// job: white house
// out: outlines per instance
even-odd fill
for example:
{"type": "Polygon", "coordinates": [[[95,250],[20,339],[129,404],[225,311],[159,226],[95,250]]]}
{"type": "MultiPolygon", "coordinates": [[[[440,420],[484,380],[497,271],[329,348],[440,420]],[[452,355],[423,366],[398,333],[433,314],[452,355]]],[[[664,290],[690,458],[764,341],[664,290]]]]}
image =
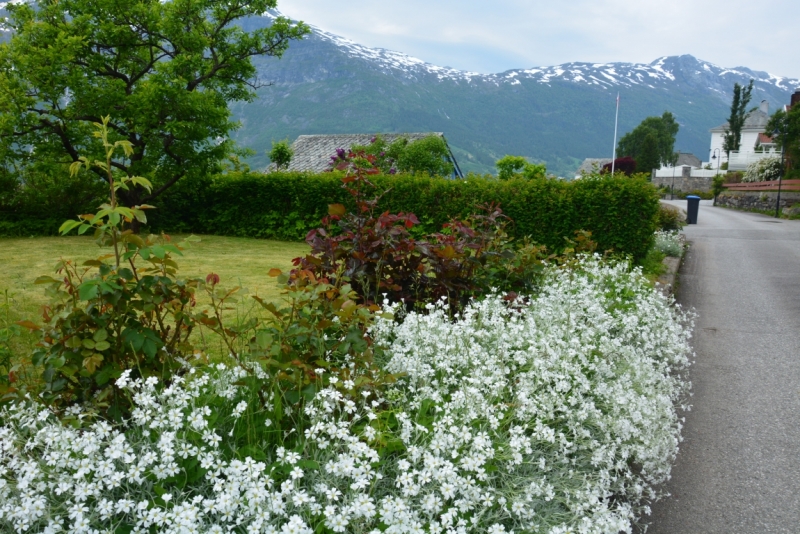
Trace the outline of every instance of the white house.
{"type": "Polygon", "coordinates": [[[770,118],[768,101],[764,100],[757,109],[747,115],[741,133],[741,143],[738,151],[731,151],[729,162],[728,155],[723,148],[725,133],[729,126],[727,122],[711,130],[711,143],[709,153],[709,161],[713,169],[720,167],[727,162],[729,170],[745,170],[749,164],[766,157],[774,157],[780,155],[771,139],[765,134],[766,126],[770,118]]]}

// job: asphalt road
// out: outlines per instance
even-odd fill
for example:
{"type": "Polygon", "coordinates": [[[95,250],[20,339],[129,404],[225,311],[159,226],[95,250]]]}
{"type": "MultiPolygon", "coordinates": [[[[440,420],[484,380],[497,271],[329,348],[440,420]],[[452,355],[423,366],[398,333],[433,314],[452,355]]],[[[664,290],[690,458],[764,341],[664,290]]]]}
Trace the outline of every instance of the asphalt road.
{"type": "MultiPolygon", "coordinates": [[[[693,385],[692,411],[686,414],[683,442],[667,490],[672,494],[654,505],[647,534],[724,534],[800,533],[800,221],[779,221],[766,216],[713,207],[702,201],[697,224],[684,228],[690,246],[679,279],[677,299],[683,306],[694,308],[699,315],[693,341],[697,359],[690,372],[693,385]]],[[[673,203],[685,209],[685,200],[673,203]]]]}

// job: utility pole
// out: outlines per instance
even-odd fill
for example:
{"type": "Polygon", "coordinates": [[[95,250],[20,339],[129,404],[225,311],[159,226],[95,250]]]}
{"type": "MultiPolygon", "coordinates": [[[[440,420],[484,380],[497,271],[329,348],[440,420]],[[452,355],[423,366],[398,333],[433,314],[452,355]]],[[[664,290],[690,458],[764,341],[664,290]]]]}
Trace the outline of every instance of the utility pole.
{"type": "Polygon", "coordinates": [[[614,129],[614,142],[612,154],[612,162],[611,173],[613,177],[615,169],[616,149],[616,144],[617,132],[618,120],[619,104],[620,102],[619,91],[616,100],[615,128],[614,129]]]}

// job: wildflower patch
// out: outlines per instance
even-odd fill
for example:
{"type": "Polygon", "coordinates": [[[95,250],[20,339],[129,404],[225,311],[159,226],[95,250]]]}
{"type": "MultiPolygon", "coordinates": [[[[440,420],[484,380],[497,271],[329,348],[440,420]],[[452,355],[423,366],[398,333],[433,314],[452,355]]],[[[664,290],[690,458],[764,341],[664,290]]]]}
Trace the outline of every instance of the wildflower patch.
{"type": "Polygon", "coordinates": [[[540,293],[527,299],[492,295],[469,304],[455,317],[444,300],[394,320],[401,308],[389,302],[370,330],[378,366],[399,379],[370,388],[360,386],[376,369],[353,364],[348,379],[317,368],[318,387],[308,399],[276,409],[272,387],[276,377],[256,360],[230,368],[220,365],[175,376],[169,384],[124,374],[115,382],[120,394],[131,398],[131,417],[115,426],[78,407],[70,408],[73,424],[68,426],[35,402],[21,402],[5,407],[0,417],[0,530],[11,532],[263,533],[548,532],[625,532],[657,494],[656,486],[667,478],[680,441],[680,410],[690,386],[682,375],[689,362],[692,316],[673,306],[625,263],[609,264],[585,255],[568,268],[549,267],[540,293]],[[273,424],[276,411],[297,422],[293,428],[273,424]]]}

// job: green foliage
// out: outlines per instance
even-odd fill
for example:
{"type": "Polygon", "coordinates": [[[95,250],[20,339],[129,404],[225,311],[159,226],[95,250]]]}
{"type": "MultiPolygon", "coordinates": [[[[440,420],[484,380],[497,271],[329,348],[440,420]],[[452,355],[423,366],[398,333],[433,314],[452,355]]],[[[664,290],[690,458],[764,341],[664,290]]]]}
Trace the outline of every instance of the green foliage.
{"type": "Polygon", "coordinates": [[[771,117],[769,122],[766,127],[766,132],[770,133],[777,144],[785,150],[785,155],[787,159],[788,167],[797,169],[800,164],[800,105],[795,105],[790,109],[788,113],[782,109],[778,111],[771,117]]]}
{"type": "Polygon", "coordinates": [[[447,144],[442,137],[432,135],[412,141],[402,136],[388,145],[380,135],[376,135],[368,145],[354,145],[348,150],[338,149],[336,154],[331,156],[331,169],[344,170],[356,162],[376,168],[386,174],[394,174],[398,172],[411,173],[426,173],[431,176],[448,176],[453,174],[454,168],[447,144]]]}
{"type": "Polygon", "coordinates": [[[741,140],[741,134],[747,114],[747,107],[751,99],[754,81],[751,79],[748,86],[744,87],[737,83],[734,84],[733,95],[728,123],[723,139],[723,150],[727,152],[729,160],[730,151],[739,151],[741,140]]]}
{"type": "Polygon", "coordinates": [[[436,136],[430,136],[425,138],[409,142],[397,157],[397,167],[399,171],[411,173],[426,173],[432,176],[448,176],[453,174],[454,170],[453,164],[450,160],[450,153],[443,138],[436,136]]]}
{"type": "Polygon", "coordinates": [[[662,231],[678,231],[684,226],[685,222],[681,214],[680,210],[674,207],[660,203],[657,215],[657,228],[662,231]]]}
{"type": "Polygon", "coordinates": [[[249,422],[238,430],[237,443],[246,450],[233,450],[238,455],[254,452],[261,455],[265,446],[281,445],[291,449],[302,442],[308,418],[302,407],[321,389],[330,386],[352,393],[373,392],[394,381],[397,377],[378,368],[374,362],[373,345],[368,330],[375,320],[379,307],[364,305],[350,285],[341,280],[337,283],[318,278],[307,270],[295,270],[289,276],[273,268],[268,274],[278,279],[285,289],[283,303],[279,304],[253,297],[267,314],[266,319],[255,322],[239,333],[248,338],[248,344],[237,356],[240,365],[249,375],[237,384],[249,397],[245,418],[249,422]]]}
{"type": "Polygon", "coordinates": [[[660,163],[661,158],[659,154],[657,134],[654,130],[649,130],[642,140],[639,153],[636,159],[637,163],[636,168],[637,172],[649,173],[654,169],[660,167],[660,163]]]}
{"type": "Polygon", "coordinates": [[[271,162],[273,162],[278,170],[287,169],[291,161],[294,154],[288,140],[282,140],[277,143],[273,143],[272,147],[268,154],[271,162]]]}
{"type": "Polygon", "coordinates": [[[36,162],[31,165],[20,169],[0,167],[0,236],[55,235],[60,224],[66,219],[78,213],[86,213],[92,211],[101,203],[107,188],[105,182],[94,173],[83,170],[71,177],[67,171],[67,165],[52,165],[42,162],[36,162]]]}
{"type": "Polygon", "coordinates": [[[718,195],[724,191],[725,177],[724,175],[718,175],[713,178],[712,183],[712,193],[715,200],[718,195]]]}
{"type": "Polygon", "coordinates": [[[499,180],[507,180],[516,177],[523,177],[527,179],[538,179],[546,177],[546,166],[542,164],[536,164],[528,162],[524,157],[507,155],[500,159],[495,163],[498,173],[499,180]]]}
{"type": "Polygon", "coordinates": [[[127,228],[134,219],[146,224],[145,205],[122,207],[117,202],[118,193],[136,185],[149,192],[151,185],[147,179],[117,174],[115,154],[119,148],[128,159],[134,150],[128,140],[109,141],[109,121],[107,117],[96,125],[95,134],[101,141],[104,152],[103,161],[91,161],[81,155],[71,167],[73,175],[82,167],[99,169],[105,176],[109,185],[109,200],[94,214],[79,215],[79,219],[64,222],[58,231],[64,235],[77,228],[79,234],[92,231],[98,244],[111,247],[112,253],[103,255],[80,266],[69,260],[60,260],[56,266],[58,278],[43,276],[35,282],[45,286],[50,302],[43,310],[44,325],[40,326],[28,321],[19,324],[40,332],[40,347],[34,351],[32,363],[43,370],[38,397],[57,409],[76,403],[91,403],[114,419],[124,417],[130,401],[113,386],[113,380],[126,370],[134,370],[138,376],[156,376],[165,381],[179,366],[177,357],[192,353],[188,339],[195,322],[190,312],[198,282],[175,280],[177,266],[171,254],[181,254],[180,249],[164,237],[142,239],[127,228]],[[143,261],[147,267],[136,266],[143,261]]]}
{"type": "MultiPolygon", "coordinates": [[[[112,140],[126,139],[131,145],[131,155],[115,162],[118,170],[129,176],[147,176],[155,186],[150,192],[136,185],[121,193],[121,201],[129,207],[156,197],[184,176],[198,176],[217,170],[220,162],[234,151],[231,141],[220,142],[238,125],[229,117],[228,102],[253,100],[252,80],[256,73],[251,57],[260,55],[281,56],[291,39],[299,39],[309,32],[308,27],[279,16],[270,27],[244,32],[235,22],[277,6],[275,0],[219,3],[211,0],[162,2],[154,0],[136,2],[76,0],[8,4],[11,40],[0,45],[0,163],[24,169],[42,161],[51,165],[75,163],[80,153],[102,161],[102,155],[91,142],[93,124],[109,113],[115,116],[110,126],[112,140]]],[[[97,167],[90,170],[104,179],[97,167]]]]}
{"type": "MultiPolygon", "coordinates": [[[[612,249],[617,253],[629,254],[638,259],[646,253],[654,230],[658,203],[657,190],[642,176],[590,176],[572,182],[550,179],[533,181],[520,178],[502,181],[473,176],[463,180],[407,175],[376,175],[369,178],[379,189],[388,191],[380,198],[378,209],[395,213],[414,213],[420,222],[416,227],[423,233],[435,232],[452,219],[464,219],[475,213],[477,205],[497,203],[511,220],[507,230],[511,238],[521,239],[527,236],[534,242],[556,253],[566,247],[565,238],[572,238],[578,230],[591,231],[600,251],[612,249]]],[[[352,201],[341,187],[341,173],[284,173],[229,174],[173,191],[163,199],[163,208],[149,216],[154,229],[173,230],[175,225],[188,232],[281,239],[300,241],[328,214],[328,205],[338,203],[353,209],[352,201]]]]}
{"type": "Polygon", "coordinates": [[[655,246],[650,249],[641,263],[643,274],[653,281],[655,281],[667,269],[663,262],[667,254],[657,249],[655,246]]]}
{"type": "MultiPolygon", "coordinates": [[[[508,245],[504,228],[507,220],[497,206],[483,206],[484,214],[474,215],[465,220],[451,220],[438,232],[413,238],[411,231],[420,221],[411,213],[379,212],[377,208],[381,196],[367,176],[378,169],[353,165],[342,179],[343,186],[355,207],[351,212],[342,204],[331,204],[321,227],[310,231],[305,239],[311,248],[310,254],[297,260],[297,272],[311,272],[315,277],[350,284],[364,303],[377,304],[388,298],[393,302],[403,302],[409,310],[416,307],[423,310],[425,305],[445,298],[454,310],[466,304],[471,297],[487,293],[493,286],[480,284],[487,261],[515,258],[515,251],[508,245]]],[[[508,269],[505,275],[528,272],[523,265],[522,270],[508,269]]],[[[526,287],[533,285],[532,280],[519,280],[520,284],[526,287]]]]}
{"type": "Polygon", "coordinates": [[[0,296],[0,399],[1,399],[14,392],[14,384],[18,370],[14,364],[14,357],[12,343],[13,338],[20,335],[24,328],[11,319],[11,306],[12,308],[11,296],[7,289],[0,296]]]}
{"type": "Polygon", "coordinates": [[[672,164],[676,159],[674,148],[675,139],[680,127],[671,112],[665,111],[661,117],[652,116],[646,118],[635,128],[621,138],[618,144],[618,156],[631,157],[637,161],[637,172],[647,173],[663,164],[672,164]]]}

